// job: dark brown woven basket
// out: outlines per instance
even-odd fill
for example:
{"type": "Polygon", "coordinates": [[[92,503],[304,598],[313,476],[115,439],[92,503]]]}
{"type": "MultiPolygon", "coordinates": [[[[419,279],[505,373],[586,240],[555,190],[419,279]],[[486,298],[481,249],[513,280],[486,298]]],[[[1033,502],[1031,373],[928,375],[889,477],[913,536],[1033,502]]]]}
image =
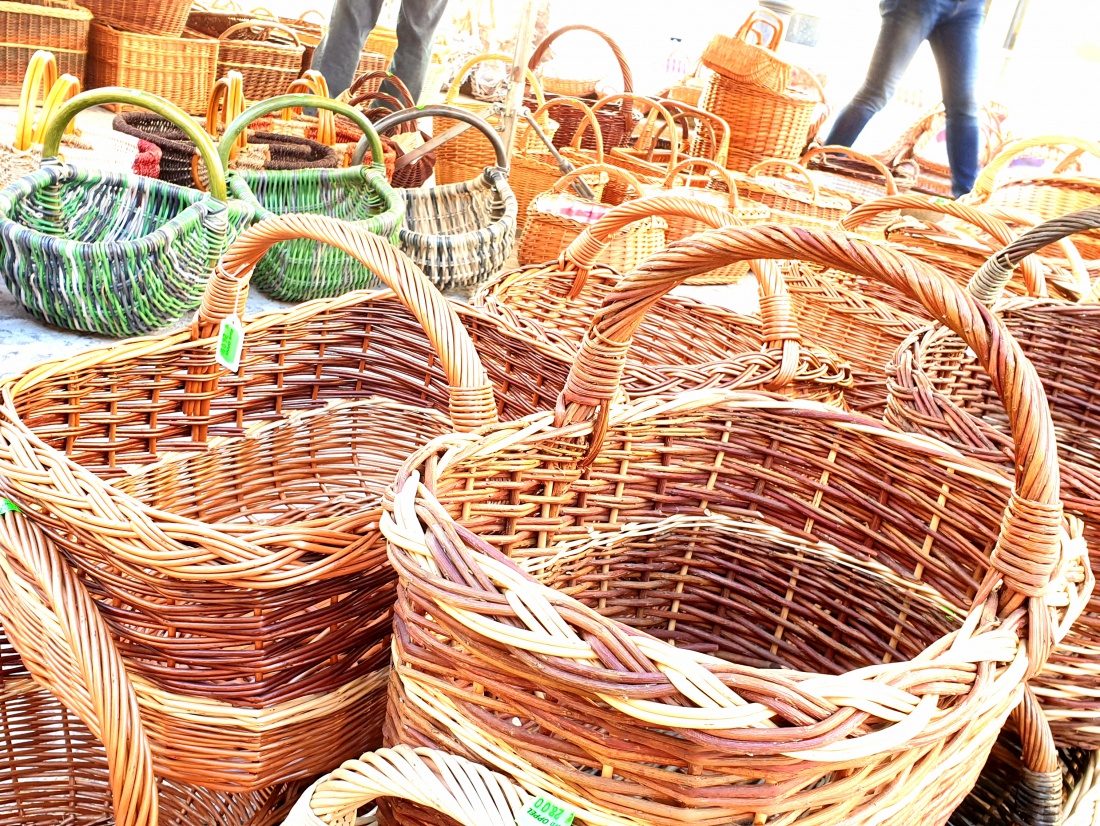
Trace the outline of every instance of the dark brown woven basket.
{"type": "Polygon", "coordinates": [[[33,0],[29,2],[6,2],[0,3],[0,105],[18,105],[24,76],[31,58],[35,51],[42,49],[50,51],[56,58],[59,73],[73,75],[83,83],[91,13],[69,0],[33,0]]]}
{"type": "MultiPolygon", "coordinates": [[[[384,71],[375,71],[360,75],[349,89],[349,105],[359,108],[374,124],[392,114],[416,108],[410,92],[401,79],[384,71]],[[379,91],[369,91],[372,87],[376,89],[386,78],[400,96],[396,97],[379,91]]],[[[398,188],[414,188],[422,186],[432,176],[436,163],[436,153],[431,151],[411,163],[401,165],[401,159],[406,153],[395,136],[405,134],[419,134],[421,141],[428,142],[432,136],[417,129],[413,119],[394,126],[392,135],[388,136],[391,144],[396,150],[395,169],[391,177],[391,183],[398,188]]]]}
{"type": "Polygon", "coordinates": [[[243,75],[245,98],[250,101],[257,101],[281,95],[301,73],[304,48],[297,33],[291,28],[277,21],[251,19],[231,26],[219,34],[218,76],[223,77],[231,70],[239,71],[243,75]]]}

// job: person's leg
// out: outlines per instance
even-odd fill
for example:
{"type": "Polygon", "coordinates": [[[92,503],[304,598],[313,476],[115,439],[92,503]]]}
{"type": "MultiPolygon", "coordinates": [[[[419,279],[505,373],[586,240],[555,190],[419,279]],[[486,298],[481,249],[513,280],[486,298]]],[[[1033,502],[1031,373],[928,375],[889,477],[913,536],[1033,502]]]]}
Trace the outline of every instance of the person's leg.
{"type": "Polygon", "coordinates": [[[972,189],[979,172],[980,132],[978,103],[976,94],[980,32],[984,16],[985,0],[952,0],[957,7],[930,33],[929,40],[938,68],[946,118],[946,142],[954,196],[959,197],[972,189]]]}
{"type": "Polygon", "coordinates": [[[363,48],[370,32],[374,27],[381,12],[382,0],[336,0],[330,19],[327,32],[316,49],[311,66],[325,76],[331,93],[334,97],[348,88],[353,80],[363,48]]]}
{"type": "Polygon", "coordinates": [[[826,142],[831,145],[852,146],[872,116],[882,109],[893,95],[902,76],[934,24],[934,11],[927,0],[881,0],[882,22],[878,39],[864,84],[834,122],[826,142]]]}
{"type": "Polygon", "coordinates": [[[408,88],[415,104],[419,99],[430,62],[433,40],[447,5],[447,0],[403,0],[400,7],[396,31],[398,44],[390,71],[402,80],[408,88]]]}

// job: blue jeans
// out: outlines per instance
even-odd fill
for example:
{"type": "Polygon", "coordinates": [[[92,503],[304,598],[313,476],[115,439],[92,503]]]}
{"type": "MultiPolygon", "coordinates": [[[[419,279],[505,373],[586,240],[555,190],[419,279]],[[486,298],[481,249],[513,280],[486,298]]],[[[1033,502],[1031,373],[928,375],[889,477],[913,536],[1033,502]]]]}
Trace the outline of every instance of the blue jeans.
{"type": "Polygon", "coordinates": [[[901,78],[922,42],[928,40],[938,68],[946,117],[946,139],[953,194],[957,197],[971,190],[979,173],[979,148],[980,132],[976,94],[979,35],[984,16],[985,0],[880,0],[882,25],[867,76],[862,87],[838,117],[827,139],[828,144],[851,146],[872,116],[882,109],[893,95],[901,78]]]}
{"type": "MultiPolygon", "coordinates": [[[[376,25],[384,0],[336,0],[329,23],[328,31],[315,51],[311,67],[324,75],[334,96],[348,88],[352,81],[369,34],[376,25]]],[[[398,45],[389,71],[401,79],[410,90],[414,104],[420,96],[430,62],[433,38],[447,5],[447,0],[403,0],[400,5],[396,32],[398,45]]],[[[382,89],[393,94],[396,89],[382,89]]]]}

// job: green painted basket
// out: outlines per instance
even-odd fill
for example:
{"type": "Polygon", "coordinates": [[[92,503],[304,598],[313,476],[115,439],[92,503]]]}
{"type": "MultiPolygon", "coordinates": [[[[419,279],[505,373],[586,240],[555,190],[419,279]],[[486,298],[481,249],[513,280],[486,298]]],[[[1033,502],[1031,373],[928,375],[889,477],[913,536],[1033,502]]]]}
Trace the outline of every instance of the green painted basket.
{"type": "MultiPolygon", "coordinates": [[[[386,180],[382,146],[376,130],[361,111],[328,98],[303,94],[287,94],[257,103],[231,121],[218,146],[223,168],[227,167],[230,151],[238,135],[257,119],[288,107],[330,109],[350,119],[362,130],[370,146],[372,163],[340,169],[305,169],[289,171],[235,170],[228,172],[229,190],[234,197],[254,203],[261,218],[296,213],[322,215],[351,222],[374,234],[393,237],[404,216],[404,202],[386,180]]],[[[373,273],[345,252],[304,239],[277,243],[255,268],[252,283],[264,293],[286,302],[338,296],[349,291],[382,286],[373,273]]]]}
{"type": "Polygon", "coordinates": [[[16,301],[31,315],[61,328],[124,337],[142,334],[165,326],[199,305],[209,275],[230,240],[255,220],[255,208],[249,203],[228,200],[225,180],[213,140],[182,109],[156,95],[117,88],[106,88],[82,93],[60,107],[45,132],[42,167],[0,191],[0,274],[16,301]],[[210,194],[127,173],[108,172],[66,164],[57,157],[62,136],[68,122],[83,109],[108,102],[140,106],[174,121],[195,143],[212,177],[210,194]]]}

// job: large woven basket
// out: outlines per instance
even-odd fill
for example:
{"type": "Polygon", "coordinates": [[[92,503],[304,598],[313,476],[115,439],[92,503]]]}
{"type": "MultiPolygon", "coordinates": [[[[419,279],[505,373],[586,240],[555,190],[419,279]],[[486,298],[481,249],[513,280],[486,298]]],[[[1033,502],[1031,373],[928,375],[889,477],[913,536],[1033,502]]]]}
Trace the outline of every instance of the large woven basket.
{"type": "MultiPolygon", "coordinates": [[[[1059,436],[1065,508],[1084,519],[1086,536],[1092,541],[1100,541],[1100,445],[1097,441],[1100,394],[1095,380],[1100,370],[1095,344],[1100,327],[1100,305],[1024,297],[996,301],[1015,266],[1027,256],[1063,236],[1100,227],[1100,208],[1094,207],[1033,228],[991,258],[973,278],[969,291],[991,306],[1035,366],[1049,395],[1054,427],[1059,436]]],[[[1006,472],[1021,461],[1022,451],[1008,437],[1006,409],[972,358],[950,333],[932,326],[907,340],[891,366],[888,422],[901,429],[931,434],[967,453],[1002,466],[1006,472]]],[[[1085,616],[1072,629],[1064,647],[1055,651],[1049,669],[1032,682],[1059,744],[1100,748],[1100,728],[1096,723],[1100,705],[1094,691],[1100,671],[1100,599],[1093,599],[1085,616]]]]}
{"type": "Polygon", "coordinates": [[[295,30],[279,22],[253,19],[233,25],[219,35],[219,43],[217,75],[221,77],[231,70],[240,71],[244,78],[246,99],[256,101],[282,94],[288,85],[300,75],[304,48],[295,30]]]}
{"type": "MultiPolygon", "coordinates": [[[[568,193],[567,189],[575,179],[593,176],[608,176],[601,200],[606,198],[614,183],[624,185],[634,198],[646,195],[644,187],[633,175],[623,169],[605,164],[590,164],[575,169],[555,182],[551,189],[535,197],[528,207],[527,220],[516,252],[520,266],[536,265],[554,259],[591,224],[592,220],[584,220],[551,211],[553,201],[565,200],[578,209],[590,208],[594,203],[568,193]]],[[[602,262],[619,271],[627,271],[665,245],[665,222],[657,217],[639,222],[617,234],[606,246],[601,255],[602,262]]]]}
{"type": "MultiPolygon", "coordinates": [[[[770,226],[711,230],[672,246],[629,275],[607,299],[583,345],[555,412],[441,439],[409,459],[395,481],[382,524],[399,581],[387,742],[436,747],[476,761],[575,810],[578,822],[659,826],[694,823],[787,822],[940,826],[969,791],[1008,714],[1023,700],[1027,768],[1019,799],[1024,822],[1053,822],[1062,782],[1055,751],[1025,685],[1078,614],[1092,585],[1084,545],[1063,530],[1053,429],[1036,372],[998,322],[950,282],[906,257],[836,233],[770,226]],[[685,278],[735,260],[793,257],[848,269],[866,266],[964,333],[1007,397],[1021,460],[1014,485],[932,441],[894,432],[864,417],[767,394],[700,392],[615,406],[612,401],[632,331],[646,307],[685,278]]],[[[395,824],[422,824],[416,812],[394,804],[395,824]]]]}
{"type": "Polygon", "coordinates": [[[216,149],[202,129],[177,107],[150,94],[110,89],[82,93],[60,107],[44,135],[43,167],[0,192],[0,273],[16,301],[29,313],[46,322],[70,329],[121,336],[144,333],[169,324],[198,305],[211,269],[229,240],[255,218],[251,205],[228,199],[216,149]],[[134,174],[105,172],[61,163],[55,159],[66,124],[81,111],[107,100],[138,104],[177,122],[197,146],[214,181],[210,196],[134,174]]]}
{"type": "MultiPolygon", "coordinates": [[[[182,37],[168,37],[131,33],[93,21],[90,30],[86,84],[88,88],[119,87],[132,88],[157,95],[175,104],[190,115],[204,114],[218,71],[219,44],[216,40],[199,37],[185,32],[182,37]]],[[[124,104],[110,103],[108,107],[116,110],[128,108],[124,104]]]]}
{"type": "MultiPolygon", "coordinates": [[[[1093,206],[1100,200],[1100,179],[1068,170],[1066,161],[1083,151],[1100,159],[1100,144],[1076,138],[1053,135],[1022,140],[1011,143],[990,162],[981,173],[973,190],[967,197],[968,202],[1004,208],[1013,208],[1034,214],[1046,220],[1093,206]],[[1073,151],[1052,172],[1036,175],[1013,175],[1009,163],[1032,149],[1070,147],[1073,151]],[[1004,171],[1010,173],[1002,177],[1004,171]]],[[[1075,244],[1087,259],[1100,259],[1100,231],[1094,230],[1075,237],[1075,244]]]]}
{"type": "Polygon", "coordinates": [[[851,210],[851,202],[839,195],[823,192],[817,181],[799,163],[771,157],[752,166],[746,173],[732,175],[742,196],[770,208],[773,221],[810,228],[831,229],[851,210]],[[778,167],[788,174],[780,176],[760,174],[766,169],[778,167]]]}
{"type": "Polygon", "coordinates": [[[152,3],[145,0],[82,0],[83,4],[100,24],[114,27],[127,32],[167,37],[179,37],[183,34],[190,6],[190,0],[158,0],[152,3]]]}
{"type": "Polygon", "coordinates": [[[213,826],[271,826],[282,819],[301,787],[272,787],[249,794],[226,794],[157,778],[133,685],[94,605],[48,537],[22,515],[8,511],[0,517],[0,613],[5,627],[0,628],[0,722],[5,759],[0,769],[0,822],[15,824],[51,824],[139,826],[179,826],[199,822],[213,826]],[[39,683],[58,684],[54,694],[39,683]],[[96,640],[96,647],[89,649],[88,639],[96,640]]]}
{"type": "MultiPolygon", "coordinates": [[[[799,163],[825,194],[845,199],[854,207],[875,199],[895,195],[912,188],[916,175],[911,162],[900,162],[898,168],[910,172],[899,180],[891,170],[878,159],[841,146],[822,146],[812,148],[802,156],[799,163]]],[[[864,222],[864,231],[880,233],[890,224],[900,217],[900,212],[883,211],[872,221],[864,222]]]]}
{"type": "MultiPolygon", "coordinates": [[[[276,97],[253,105],[227,127],[218,148],[223,164],[227,162],[237,136],[253,121],[288,107],[330,109],[354,123],[367,138],[372,160],[370,166],[361,164],[342,169],[313,169],[276,171],[239,169],[229,172],[229,191],[236,197],[254,205],[261,217],[293,213],[319,214],[354,223],[368,231],[388,237],[394,233],[403,217],[404,203],[386,180],[381,142],[369,120],[357,110],[333,100],[313,95],[295,94],[276,97]]],[[[259,263],[253,282],[257,288],[278,299],[292,301],[335,296],[348,291],[373,286],[378,283],[371,271],[342,251],[304,238],[276,245],[259,263]]]]}
{"type": "MultiPolygon", "coordinates": [[[[681,296],[666,296],[647,311],[636,332],[627,360],[624,388],[630,397],[673,394],[701,387],[766,389],[841,406],[845,389],[852,383],[849,368],[830,354],[801,339],[780,270],[768,261],[753,269],[760,286],[760,318],[753,318],[681,296]]],[[[723,226],[738,222],[737,217],[702,201],[666,194],[624,203],[584,230],[556,260],[510,272],[487,284],[473,297],[474,304],[522,334],[532,335],[560,347],[573,360],[595,315],[620,279],[620,272],[603,262],[602,252],[633,223],[659,217],[669,223],[687,221],[699,228],[723,226]]]]}
{"type": "Polygon", "coordinates": [[[267,219],[244,233],[219,264],[192,330],[106,348],[30,371],[5,383],[0,411],[0,494],[13,500],[55,539],[97,602],[134,680],[159,769],[165,775],[228,790],[254,789],[287,777],[306,777],[340,759],[376,745],[382,715],[394,583],[378,530],[379,496],[405,456],[436,434],[487,424],[495,419],[494,380],[504,414],[517,417],[551,405],[568,372],[569,359],[504,331],[483,315],[444,300],[400,250],[352,225],[316,215],[267,219]],[[377,273],[398,293],[362,293],[251,319],[243,324],[243,350],[237,372],[218,366],[219,330],[229,315],[241,315],[253,266],[273,243],[302,236],[338,245],[377,273]],[[59,388],[78,384],[85,390],[69,397],[80,417],[57,409],[59,388]],[[72,483],[84,492],[75,511],[63,505],[63,486],[72,483]],[[463,322],[474,330],[492,373],[486,371],[463,322]]]}
{"type": "Polygon", "coordinates": [[[42,48],[55,54],[60,73],[72,75],[83,83],[89,28],[92,16],[88,10],[68,0],[39,0],[33,3],[10,2],[6,0],[0,3],[0,105],[18,105],[24,77],[34,53],[42,48]]]}
{"type": "Polygon", "coordinates": [[[458,108],[436,105],[404,110],[378,122],[378,132],[383,133],[422,117],[445,118],[465,122],[482,132],[496,151],[496,163],[471,180],[440,186],[398,189],[399,196],[404,201],[404,219],[397,231],[397,243],[438,288],[469,290],[500,273],[512,255],[516,238],[517,204],[508,182],[507,155],[499,136],[483,119],[458,108]]]}
{"type": "Polygon", "coordinates": [[[792,66],[774,54],[782,43],[785,27],[783,21],[773,13],[763,8],[756,8],[746,19],[733,37],[717,33],[702,52],[701,63],[713,71],[726,77],[776,92],[784,92],[789,86],[792,66]]]}
{"type": "MultiPolygon", "coordinates": [[[[560,36],[572,32],[585,31],[596,35],[609,47],[617,62],[622,75],[622,90],[628,94],[633,92],[632,75],[624,54],[618,44],[602,31],[587,25],[568,25],[549,33],[537,46],[529,61],[528,68],[535,72],[547,56],[552,45],[560,36]]],[[[631,98],[625,98],[618,106],[604,108],[597,117],[605,148],[630,145],[634,124],[631,98]]],[[[572,79],[540,75],[543,90],[549,97],[560,96],[584,98],[594,102],[597,98],[596,85],[599,79],[572,79]]],[[[553,137],[555,146],[561,148],[569,146],[582,121],[580,113],[561,111],[558,131],[553,137]]],[[[582,148],[590,151],[595,149],[595,137],[592,133],[584,138],[582,148]]]]}

